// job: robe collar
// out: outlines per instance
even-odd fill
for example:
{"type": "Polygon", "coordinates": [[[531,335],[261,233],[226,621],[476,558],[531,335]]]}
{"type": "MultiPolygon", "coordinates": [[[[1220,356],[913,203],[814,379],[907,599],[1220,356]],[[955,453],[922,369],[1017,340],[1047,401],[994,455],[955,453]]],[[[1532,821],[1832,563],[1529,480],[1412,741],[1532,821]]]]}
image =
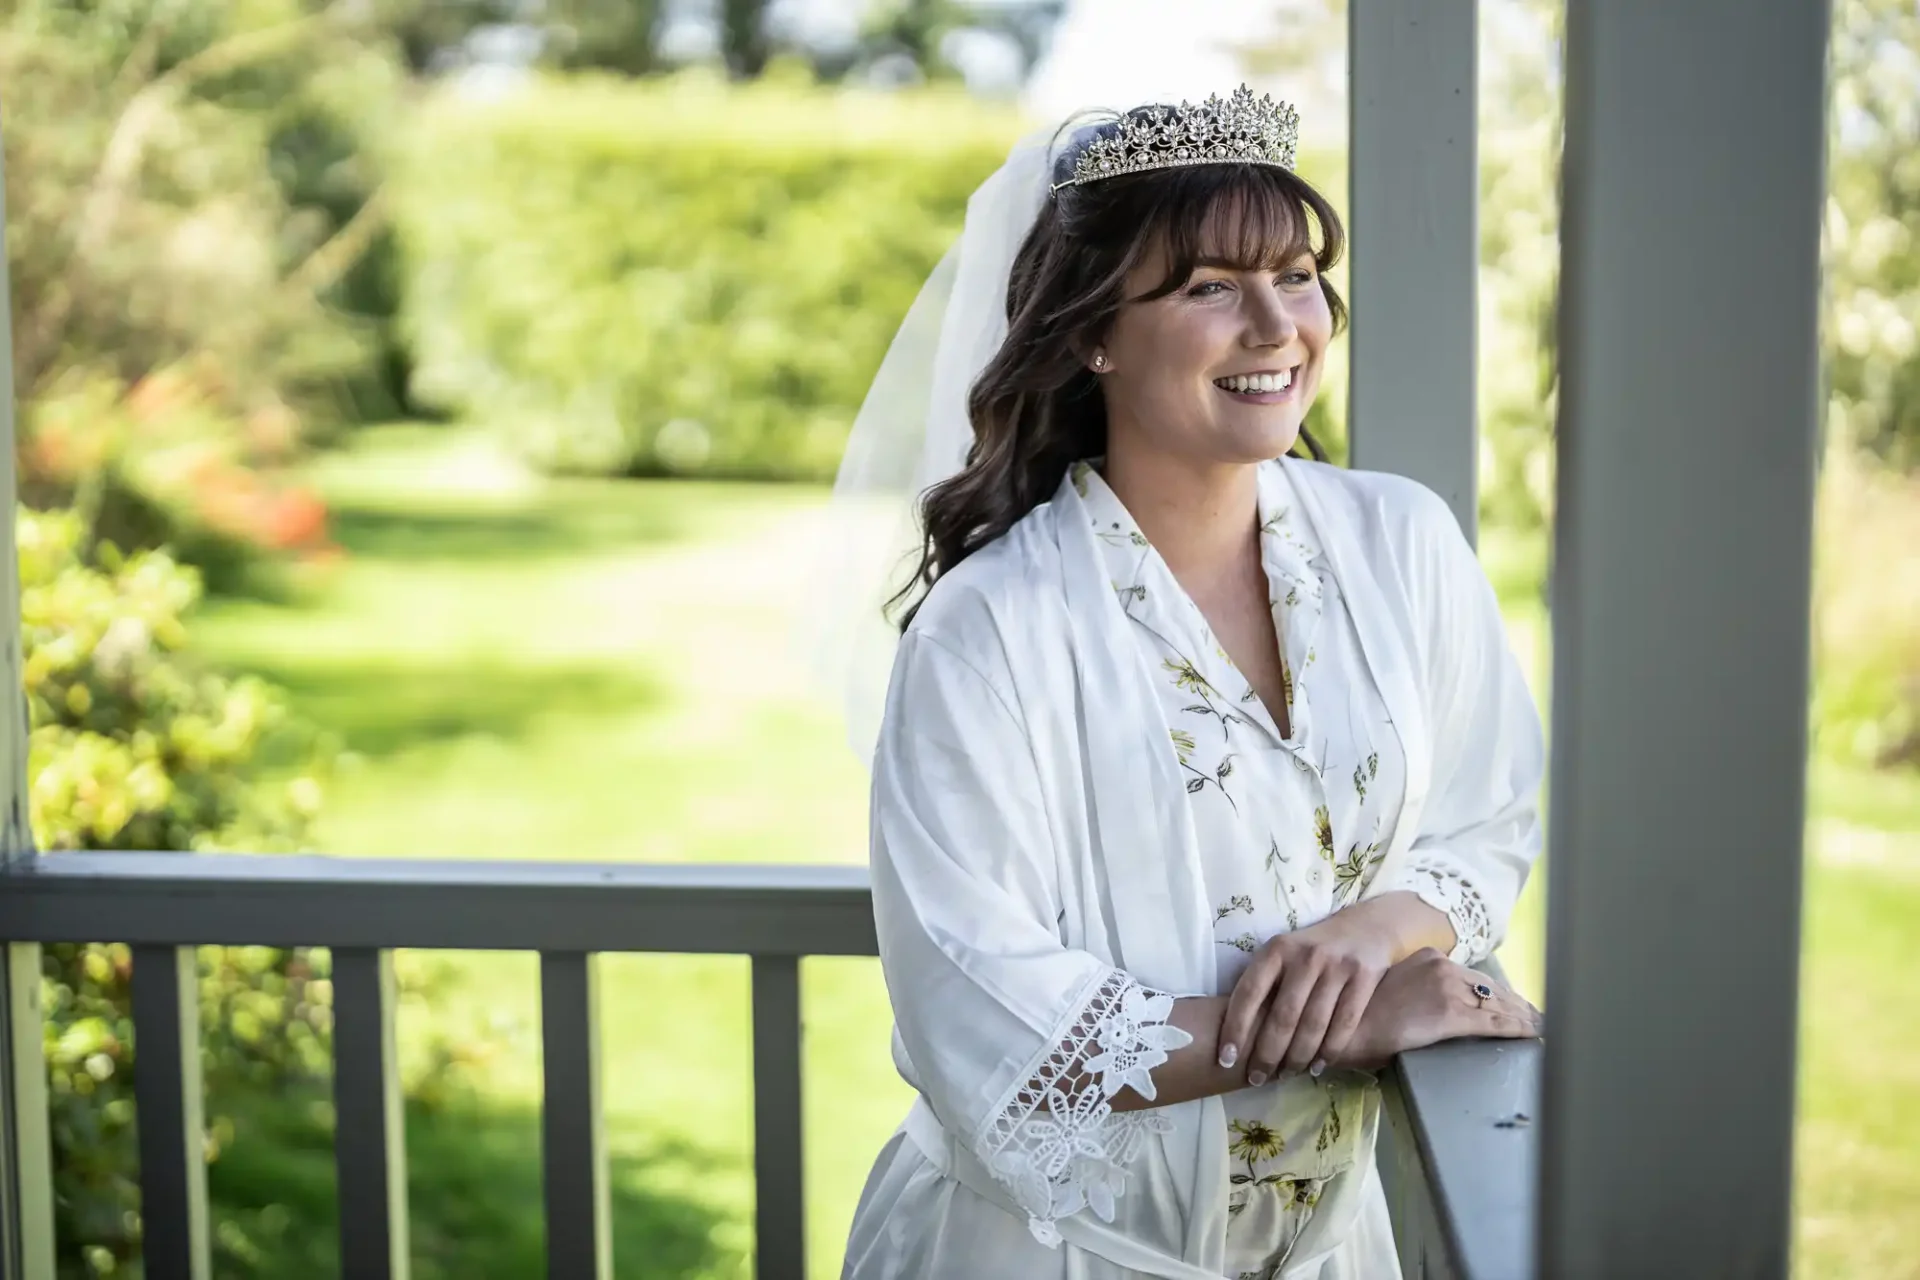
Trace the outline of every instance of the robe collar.
{"type": "Polygon", "coordinates": [[[1075,463],[1068,478],[1083,505],[1121,611],[1193,665],[1189,678],[1228,713],[1310,760],[1317,759],[1311,697],[1306,696],[1327,599],[1325,573],[1317,539],[1297,501],[1291,482],[1279,465],[1261,466],[1258,475],[1259,547],[1282,660],[1290,737],[1282,736],[1275,721],[1214,636],[1207,621],[1099,471],[1097,460],[1075,463]]]}

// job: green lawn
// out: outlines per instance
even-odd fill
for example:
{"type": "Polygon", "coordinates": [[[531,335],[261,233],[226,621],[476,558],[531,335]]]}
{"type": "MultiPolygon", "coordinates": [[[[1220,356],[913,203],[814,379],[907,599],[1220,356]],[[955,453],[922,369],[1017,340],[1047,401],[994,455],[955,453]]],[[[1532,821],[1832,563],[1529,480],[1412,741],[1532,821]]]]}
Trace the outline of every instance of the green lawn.
{"type": "MultiPolygon", "coordinates": [[[[833,707],[808,697],[788,628],[801,589],[792,554],[818,493],[747,485],[567,483],[535,487],[472,441],[425,430],[392,430],[327,461],[314,477],[338,510],[338,537],[350,554],[334,579],[301,605],[213,602],[195,632],[216,660],[273,678],[307,716],[340,732],[352,753],[332,786],[317,841],[326,851],[352,855],[662,861],[849,862],[865,859],[865,775],[844,743],[833,707]]],[[[748,968],[744,958],[613,956],[603,972],[604,1085],[610,1140],[631,1205],[671,1202],[712,1220],[711,1252],[679,1266],[622,1232],[619,1275],[746,1275],[752,1207],[748,968]]],[[[869,1160],[904,1112],[908,1095],[889,1065],[885,994],[875,962],[819,959],[803,965],[812,1274],[831,1276],[869,1160]]],[[[436,1053],[453,1055],[488,1109],[509,1116],[490,1127],[525,1166],[513,1183],[538,1228],[538,1130],[512,1121],[537,1107],[540,1083],[536,960],[531,954],[405,954],[403,967],[433,990],[401,1011],[402,1058],[418,1073],[436,1053]]],[[[441,1235],[431,1271],[466,1278],[530,1274],[499,1261],[501,1222],[479,1221],[469,1250],[441,1235]]],[[[467,1177],[463,1151],[446,1143],[413,1156],[416,1233],[437,1185],[467,1177]]]]}
{"type": "MultiPolygon", "coordinates": [[[[197,633],[215,659],[277,680],[305,714],[340,733],[352,753],[332,786],[318,839],[327,851],[353,855],[616,860],[857,861],[865,856],[865,776],[842,741],[835,708],[809,694],[790,639],[807,580],[794,572],[819,525],[820,491],[696,483],[535,483],[470,435],[399,427],[371,434],[315,470],[349,555],[330,582],[295,604],[211,603],[197,633]]],[[[1814,779],[1819,844],[1839,851],[1810,867],[1799,1221],[1801,1273],[1809,1277],[1920,1277],[1920,1230],[1906,1224],[1920,1197],[1920,1149],[1920,1020],[1902,994],[1920,945],[1920,784],[1819,771],[1814,779]]],[[[617,1269],[621,1276],[744,1276],[752,1226],[747,962],[733,958],[609,957],[603,1014],[605,1099],[615,1157],[617,1269]]],[[[538,1248],[538,1021],[535,959],[528,955],[407,953],[401,961],[422,993],[402,1008],[403,1055],[413,1075],[451,1060],[457,1096],[409,1113],[418,1276],[524,1276],[538,1248]]],[[[872,961],[812,960],[804,968],[811,1274],[831,1277],[868,1161],[903,1112],[908,1095],[889,1066],[885,991],[872,961]]],[[[216,1177],[269,1203],[329,1200],[327,1156],[285,1143],[237,1143],[216,1177]]],[[[1539,990],[1539,885],[1523,901],[1509,955],[1517,982],[1539,990]]],[[[1537,649],[1538,614],[1515,610],[1516,636],[1537,649]]]]}

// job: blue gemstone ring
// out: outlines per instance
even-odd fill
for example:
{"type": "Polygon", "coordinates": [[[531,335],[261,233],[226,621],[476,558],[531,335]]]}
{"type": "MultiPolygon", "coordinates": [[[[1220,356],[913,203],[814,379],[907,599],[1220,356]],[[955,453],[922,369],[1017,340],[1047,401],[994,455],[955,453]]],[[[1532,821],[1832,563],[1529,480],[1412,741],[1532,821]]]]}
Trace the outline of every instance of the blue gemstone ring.
{"type": "Polygon", "coordinates": [[[1483,1005],[1491,999],[1494,993],[1492,987],[1486,982],[1477,982],[1472,985],[1473,992],[1483,1005]]]}

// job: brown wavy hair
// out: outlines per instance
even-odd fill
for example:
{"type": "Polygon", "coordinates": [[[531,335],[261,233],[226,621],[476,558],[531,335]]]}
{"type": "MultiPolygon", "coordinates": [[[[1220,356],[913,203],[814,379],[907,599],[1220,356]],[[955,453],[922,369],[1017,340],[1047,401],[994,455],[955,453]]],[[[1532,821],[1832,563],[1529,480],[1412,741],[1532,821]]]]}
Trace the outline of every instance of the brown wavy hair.
{"type": "MultiPolygon", "coordinates": [[[[1136,301],[1163,298],[1183,286],[1203,260],[1227,261],[1244,270],[1275,270],[1311,253],[1338,332],[1346,325],[1346,305],[1324,275],[1344,253],[1345,229],[1329,201],[1297,173],[1276,167],[1239,163],[1158,170],[1061,188],[1049,200],[1020,247],[1011,269],[1006,305],[1009,334],[971,388],[968,410],[975,438],[962,471],[928,489],[920,504],[923,547],[915,573],[889,603],[904,631],[937,578],[1004,533],[1054,493],[1071,463],[1105,454],[1106,410],[1100,380],[1085,366],[1084,355],[1100,344],[1125,301],[1125,280],[1152,251],[1164,245],[1171,265],[1166,279],[1136,301]]],[[[1118,128],[1112,122],[1083,128],[1063,150],[1053,169],[1056,182],[1070,176],[1073,158],[1091,139],[1118,128]]],[[[1300,438],[1311,458],[1324,461],[1326,454],[1303,425],[1300,438]]]]}

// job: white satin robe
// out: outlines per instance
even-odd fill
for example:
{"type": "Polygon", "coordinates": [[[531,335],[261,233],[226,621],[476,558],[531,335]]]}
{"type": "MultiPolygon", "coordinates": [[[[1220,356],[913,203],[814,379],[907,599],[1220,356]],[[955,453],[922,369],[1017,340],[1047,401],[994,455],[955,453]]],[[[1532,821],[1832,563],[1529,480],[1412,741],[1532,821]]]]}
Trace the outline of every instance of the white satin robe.
{"type": "MultiPolygon", "coordinates": [[[[899,648],[874,766],[871,863],[882,959],[896,1016],[895,1062],[921,1096],[875,1165],[850,1234],[845,1274],[853,1280],[1159,1276],[1175,1280],[1219,1280],[1227,1271],[1230,1177],[1226,1108],[1220,1098],[1115,1115],[1108,1100],[1126,1084],[1150,1094],[1151,1072],[1185,1037],[1163,1024],[1174,997],[1217,991],[1217,939],[1184,776],[1146,653],[1135,638],[1087,506],[1069,476],[1053,499],[938,582],[899,648]]],[[[1432,881],[1428,896],[1469,894],[1477,912],[1455,953],[1474,960],[1495,945],[1539,845],[1537,794],[1543,762],[1538,718],[1505,639],[1493,594],[1444,503],[1411,480],[1287,460],[1262,485],[1289,485],[1345,602],[1368,673],[1397,735],[1405,792],[1362,897],[1432,881]]],[[[1279,1275],[1288,1280],[1377,1280],[1377,1260],[1392,1257],[1383,1201],[1369,1167],[1377,1104],[1367,1107],[1361,1178],[1312,1222],[1279,1275]]]]}

